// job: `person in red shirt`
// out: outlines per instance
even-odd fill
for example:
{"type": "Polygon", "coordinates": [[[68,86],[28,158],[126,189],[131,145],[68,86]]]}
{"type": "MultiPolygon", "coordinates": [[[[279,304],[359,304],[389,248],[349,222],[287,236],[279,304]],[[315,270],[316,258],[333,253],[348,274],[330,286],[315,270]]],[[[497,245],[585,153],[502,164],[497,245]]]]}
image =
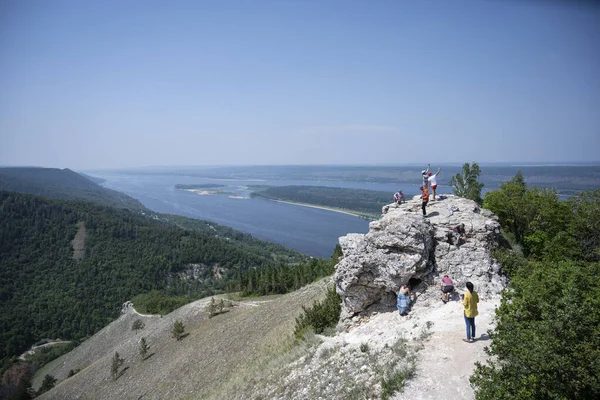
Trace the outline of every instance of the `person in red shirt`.
{"type": "Polygon", "coordinates": [[[444,275],[441,282],[442,297],[442,301],[446,304],[449,300],[450,295],[454,290],[453,282],[452,281],[449,277],[448,275],[444,275]]]}
{"type": "Polygon", "coordinates": [[[422,201],[422,208],[423,216],[426,216],[426,206],[428,203],[429,199],[429,195],[428,190],[426,186],[420,186],[420,190],[422,190],[422,197],[421,195],[422,201]]]}

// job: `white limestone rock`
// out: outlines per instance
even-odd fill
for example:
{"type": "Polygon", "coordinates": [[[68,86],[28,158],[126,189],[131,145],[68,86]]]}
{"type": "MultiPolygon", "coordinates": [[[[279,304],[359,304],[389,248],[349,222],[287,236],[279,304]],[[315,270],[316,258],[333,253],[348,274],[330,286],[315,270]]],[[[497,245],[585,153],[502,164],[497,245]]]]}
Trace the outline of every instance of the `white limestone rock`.
{"type": "Polygon", "coordinates": [[[339,239],[344,256],[336,267],[334,278],[337,291],[342,298],[342,324],[363,311],[394,307],[396,299],[396,293],[401,285],[422,283],[418,291],[428,296],[437,296],[439,280],[446,273],[453,279],[456,289],[463,289],[467,281],[471,281],[481,297],[497,296],[507,284],[507,279],[502,273],[500,264],[490,256],[490,251],[498,246],[501,239],[499,224],[494,216],[486,210],[482,211],[475,202],[447,194],[445,199],[430,202],[427,208],[427,217],[422,217],[421,202],[418,196],[397,207],[393,204],[384,207],[384,213],[380,219],[371,223],[368,234],[350,234],[339,239]],[[465,244],[457,245],[447,238],[452,227],[461,223],[465,224],[467,238],[465,244]],[[426,290],[429,285],[434,290],[426,290]]]}

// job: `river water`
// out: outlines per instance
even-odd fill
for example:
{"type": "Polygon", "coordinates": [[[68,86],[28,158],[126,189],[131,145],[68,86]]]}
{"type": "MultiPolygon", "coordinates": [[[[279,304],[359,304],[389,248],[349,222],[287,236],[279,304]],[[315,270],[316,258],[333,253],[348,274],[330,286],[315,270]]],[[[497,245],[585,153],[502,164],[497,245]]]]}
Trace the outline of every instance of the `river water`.
{"type": "MultiPolygon", "coordinates": [[[[282,168],[260,167],[240,169],[235,167],[231,170],[223,168],[211,169],[158,169],[119,171],[89,171],[91,175],[105,179],[103,186],[125,193],[137,199],[148,208],[157,212],[175,214],[210,221],[248,233],[259,239],[281,244],[306,254],[317,257],[330,257],[339,237],[351,233],[367,233],[369,221],[352,215],[249,197],[248,185],[318,185],[384,191],[389,192],[391,203],[393,193],[401,188],[408,197],[418,194],[420,170],[414,167],[373,167],[369,169],[352,167],[308,167],[282,168]],[[175,184],[218,184],[226,186],[218,188],[230,194],[204,195],[175,189],[175,184]],[[378,174],[383,177],[374,183],[372,177],[378,174]],[[360,174],[369,175],[370,182],[360,174]],[[389,182],[384,181],[391,177],[389,182]]],[[[484,191],[496,189],[501,182],[510,179],[518,170],[522,170],[528,183],[546,187],[582,189],[596,189],[600,184],[600,166],[574,167],[553,167],[527,166],[523,167],[486,167],[482,172],[481,181],[486,184],[484,191]],[[586,180],[580,178],[583,171],[586,180]]],[[[447,173],[443,179],[438,179],[438,193],[453,193],[447,184],[449,177],[461,170],[459,166],[449,166],[444,169],[447,173]]]]}
{"type": "Polygon", "coordinates": [[[253,184],[288,185],[308,184],[300,181],[262,181],[250,180],[246,181],[211,179],[200,179],[196,177],[169,175],[155,175],[100,173],[96,171],[93,175],[107,180],[102,186],[125,193],[138,200],[146,207],[157,212],[173,214],[210,221],[248,233],[259,239],[281,244],[305,254],[317,257],[330,257],[339,237],[351,233],[367,233],[369,221],[352,215],[249,197],[250,192],[244,186],[253,184]],[[233,198],[228,195],[199,195],[193,192],[174,189],[175,184],[204,184],[211,183],[226,185],[219,190],[232,193],[233,198]]]}

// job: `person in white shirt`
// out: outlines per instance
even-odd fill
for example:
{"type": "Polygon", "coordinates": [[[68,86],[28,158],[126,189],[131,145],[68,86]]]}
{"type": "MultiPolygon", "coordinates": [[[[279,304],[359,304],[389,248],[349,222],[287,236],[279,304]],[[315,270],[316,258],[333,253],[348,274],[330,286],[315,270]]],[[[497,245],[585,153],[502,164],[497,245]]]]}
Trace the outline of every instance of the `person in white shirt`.
{"type": "Polygon", "coordinates": [[[437,184],[436,178],[437,176],[440,172],[441,168],[438,168],[437,172],[434,174],[433,174],[430,172],[427,180],[431,187],[432,191],[432,200],[435,200],[435,196],[436,192],[437,184]]]}

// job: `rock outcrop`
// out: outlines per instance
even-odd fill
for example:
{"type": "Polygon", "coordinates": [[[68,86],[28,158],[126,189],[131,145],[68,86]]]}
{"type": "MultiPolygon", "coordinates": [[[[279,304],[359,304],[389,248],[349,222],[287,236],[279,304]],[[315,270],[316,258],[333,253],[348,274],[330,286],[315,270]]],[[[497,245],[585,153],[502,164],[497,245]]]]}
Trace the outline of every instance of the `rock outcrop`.
{"type": "Polygon", "coordinates": [[[369,232],[365,234],[350,234],[339,239],[344,256],[336,267],[334,278],[337,291],[343,299],[341,321],[342,325],[347,324],[351,318],[366,311],[395,307],[396,293],[402,284],[408,284],[415,291],[432,296],[440,295],[438,287],[441,276],[447,274],[453,279],[456,288],[462,289],[467,281],[471,281],[481,297],[497,296],[506,285],[507,280],[501,271],[501,265],[490,255],[490,251],[498,246],[501,241],[500,226],[493,214],[487,210],[482,209],[473,201],[447,194],[444,199],[430,202],[427,208],[427,217],[422,217],[421,200],[417,197],[397,207],[390,205],[383,208],[383,215],[379,220],[371,222],[369,232]],[[452,228],[463,223],[467,237],[459,241],[452,234],[452,228]],[[435,290],[427,291],[433,285],[435,290]]]}

